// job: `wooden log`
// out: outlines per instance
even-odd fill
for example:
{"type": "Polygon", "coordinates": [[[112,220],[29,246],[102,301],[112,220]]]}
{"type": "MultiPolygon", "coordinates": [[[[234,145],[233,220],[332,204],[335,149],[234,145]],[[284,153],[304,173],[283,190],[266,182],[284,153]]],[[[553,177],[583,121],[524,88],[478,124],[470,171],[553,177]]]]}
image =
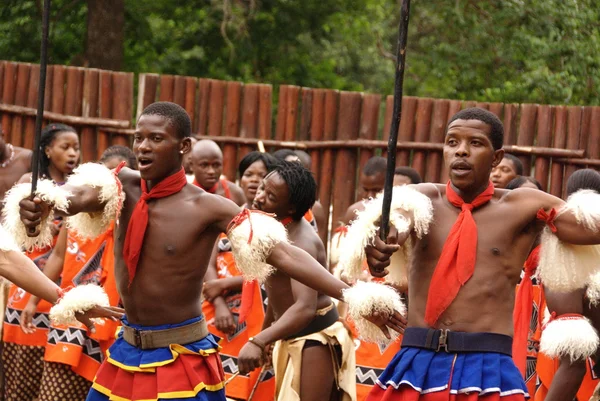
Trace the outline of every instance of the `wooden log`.
{"type": "Polygon", "coordinates": [[[0,60],[0,102],[2,101],[2,97],[4,82],[4,71],[6,63],[6,61],[2,60],[0,60]]]}
{"type": "MultiPolygon", "coordinates": [[[[434,143],[443,143],[445,135],[450,102],[444,99],[434,100],[433,109],[433,116],[431,126],[431,132],[429,142],[434,143]]],[[[443,160],[442,154],[439,150],[434,152],[430,152],[428,156],[426,174],[423,179],[427,181],[436,183],[441,181],[442,164],[443,160]]]]}
{"type": "Polygon", "coordinates": [[[589,153],[589,149],[586,147],[588,143],[591,130],[591,119],[593,110],[593,106],[587,106],[582,108],[583,110],[580,136],[579,143],[579,147],[586,149],[586,157],[590,158],[589,153]]]}
{"type": "MultiPolygon", "coordinates": [[[[566,144],[567,128],[567,112],[566,107],[562,106],[555,107],[554,140],[553,144],[554,148],[565,148],[566,144]]],[[[561,163],[553,160],[551,167],[550,188],[549,190],[552,195],[560,197],[562,195],[563,177],[564,165],[561,163]]]]}
{"type": "Polygon", "coordinates": [[[582,167],[589,166],[597,168],[600,167],[600,159],[594,158],[584,158],[580,159],[574,158],[559,158],[552,160],[558,163],[570,164],[580,166],[582,167]]]}
{"type": "MultiPolygon", "coordinates": [[[[537,146],[550,147],[552,144],[552,133],[553,111],[554,111],[552,106],[540,106],[538,110],[537,119],[537,146]]],[[[550,159],[541,156],[537,156],[535,162],[535,177],[541,184],[543,188],[547,188],[548,184],[550,167],[550,159]]]]}
{"type": "Polygon", "coordinates": [[[314,89],[308,88],[301,88],[301,107],[300,124],[300,128],[297,139],[300,141],[305,141],[309,140],[310,136],[310,129],[312,117],[312,111],[313,93],[314,89]]]}
{"type": "MultiPolygon", "coordinates": [[[[414,97],[406,96],[402,98],[402,117],[400,123],[398,138],[398,142],[405,142],[413,140],[415,133],[415,123],[418,103],[418,99],[414,97]]],[[[397,155],[397,160],[396,164],[399,166],[408,166],[410,162],[410,150],[402,150],[397,155]]],[[[389,134],[385,136],[385,140],[389,139],[389,134]]]]}
{"type": "MultiPolygon", "coordinates": [[[[414,140],[417,142],[429,142],[429,138],[431,129],[431,122],[433,107],[433,99],[427,98],[419,98],[417,104],[416,124],[414,140]]],[[[425,177],[426,152],[419,150],[413,151],[412,167],[418,172],[421,177],[425,177]]]]}
{"type": "Polygon", "coordinates": [[[65,95],[65,89],[66,67],[61,65],[55,65],[53,70],[52,93],[51,101],[50,106],[50,111],[63,114],[64,113],[65,95]]]}
{"type": "Polygon", "coordinates": [[[174,85],[175,77],[172,75],[160,75],[160,88],[159,101],[166,101],[173,102],[174,98],[174,85]]]}
{"type": "MultiPolygon", "coordinates": [[[[127,120],[131,121],[133,112],[133,73],[117,72],[113,74],[113,94],[111,112],[111,118],[122,120],[127,120]]],[[[111,139],[111,144],[129,147],[130,143],[129,138],[125,135],[113,135],[111,139]]],[[[98,150],[102,152],[106,149],[104,148],[98,150]]]]}
{"type": "MultiPolygon", "coordinates": [[[[4,82],[2,96],[2,102],[6,104],[14,104],[16,91],[17,63],[7,62],[4,68],[4,82]]],[[[2,116],[2,129],[5,141],[9,143],[12,142],[12,137],[11,133],[12,129],[12,121],[13,117],[11,114],[3,113],[2,116]]]]}
{"type": "Polygon", "coordinates": [[[464,103],[464,109],[468,108],[477,107],[477,102],[475,101],[467,101],[465,102],[464,103]]]}
{"type": "MultiPolygon", "coordinates": [[[[448,122],[452,119],[453,116],[461,110],[462,106],[462,102],[457,100],[451,100],[449,104],[447,120],[446,127],[448,126],[448,122]]],[[[449,171],[447,166],[444,160],[442,154],[442,168],[440,182],[444,183],[449,180],[449,171]]],[[[445,130],[444,132],[444,142],[445,140],[445,130]]]]}
{"type": "MultiPolygon", "coordinates": [[[[583,108],[580,106],[567,107],[568,122],[567,141],[566,149],[578,149],[580,146],[581,127],[583,114],[583,108]]],[[[563,187],[566,190],[566,182],[573,172],[577,171],[577,167],[573,165],[565,165],[565,173],[563,187]]],[[[566,192],[562,192],[564,197],[566,192]]]]}
{"type": "Polygon", "coordinates": [[[291,85],[287,87],[288,89],[286,100],[287,103],[285,119],[285,125],[284,140],[289,141],[293,141],[297,139],[297,128],[299,103],[299,99],[300,87],[291,85]]]}
{"type": "MultiPolygon", "coordinates": [[[[376,140],[378,131],[379,115],[381,104],[381,95],[373,94],[365,94],[363,97],[362,112],[359,133],[359,138],[367,140],[376,140]]],[[[359,170],[363,168],[368,160],[375,155],[374,149],[367,149],[360,149],[359,170]]]]}
{"type": "Polygon", "coordinates": [[[493,102],[495,103],[489,103],[489,111],[490,111],[496,115],[499,119],[502,119],[503,107],[504,106],[503,103],[499,103],[493,102]]]}
{"type": "MultiPolygon", "coordinates": [[[[20,106],[26,106],[27,100],[29,81],[31,64],[27,63],[19,63],[17,67],[17,77],[15,99],[14,104],[20,106]]],[[[24,120],[23,116],[17,115],[13,116],[11,130],[11,140],[13,145],[21,147],[24,141],[24,120]]]]}
{"type": "MultiPolygon", "coordinates": [[[[114,128],[112,129],[126,128],[131,126],[131,122],[126,120],[120,120],[108,118],[92,118],[66,115],[61,113],[56,113],[48,111],[44,111],[44,117],[45,119],[63,123],[76,126],[84,125],[97,126],[105,128],[114,128]]],[[[7,113],[25,116],[35,116],[36,109],[30,107],[18,106],[0,103],[0,111],[7,113]]]]}
{"type": "Polygon", "coordinates": [[[280,141],[285,140],[285,135],[287,116],[287,108],[288,104],[287,101],[288,85],[280,85],[279,90],[279,94],[277,108],[277,112],[275,132],[275,139],[280,141]]]}
{"type": "MultiPolygon", "coordinates": [[[[99,117],[101,118],[110,119],[112,112],[112,101],[113,91],[112,84],[113,86],[112,72],[103,70],[99,72],[99,117]]],[[[97,140],[96,158],[99,159],[104,149],[108,148],[110,145],[110,135],[109,131],[102,129],[98,129],[97,140]]]]}
{"type": "Polygon", "coordinates": [[[487,110],[489,110],[489,103],[485,102],[476,102],[475,105],[475,107],[481,108],[487,110]]]}
{"type": "MultiPolygon", "coordinates": [[[[536,123],[538,104],[523,104],[521,107],[521,116],[519,124],[519,129],[517,141],[517,145],[522,146],[532,146],[534,142],[535,132],[535,123],[536,123]]],[[[532,167],[532,160],[530,156],[521,156],[518,158],[522,161],[524,169],[524,175],[529,175],[532,167]]]]}
{"type": "Polygon", "coordinates": [[[150,74],[146,73],[139,75],[138,84],[138,99],[136,115],[136,120],[139,119],[142,112],[147,106],[155,101],[157,92],[159,78],[159,74],[150,74]]]}
{"type": "Polygon", "coordinates": [[[517,137],[517,122],[519,106],[518,104],[504,104],[504,116],[503,123],[505,132],[504,139],[504,145],[512,145],[516,143],[517,137]]]}
{"type": "Polygon", "coordinates": [[[83,87],[84,69],[77,67],[68,67],[66,70],[66,89],[65,91],[66,95],[64,103],[64,115],[81,116],[82,112],[82,101],[83,87]]]}
{"type": "Polygon", "coordinates": [[[208,106],[209,110],[208,119],[208,136],[218,136],[222,135],[223,129],[223,122],[225,99],[226,81],[212,80],[210,88],[210,95],[208,100],[209,104],[208,106]]]}
{"type": "MultiPolygon", "coordinates": [[[[330,206],[332,202],[332,186],[334,162],[334,157],[333,149],[326,149],[323,153],[320,176],[321,177],[319,189],[319,199],[325,211],[328,223],[330,220],[330,206]]],[[[330,90],[325,90],[325,104],[323,138],[325,140],[333,140],[335,137],[335,132],[337,124],[337,120],[338,101],[339,95],[338,91],[330,90]]],[[[337,222],[333,219],[333,227],[336,227],[337,222]]]]}
{"type": "MultiPolygon", "coordinates": [[[[82,104],[82,118],[93,118],[98,116],[99,98],[99,70],[95,69],[86,69],[84,75],[83,95],[82,104]]],[[[81,138],[82,160],[85,162],[90,162],[95,160],[97,155],[96,138],[96,129],[92,126],[83,126],[81,130],[81,138]]]]}
{"type": "Polygon", "coordinates": [[[193,77],[185,77],[185,102],[183,107],[185,108],[191,120],[192,124],[192,132],[197,132],[198,126],[198,120],[196,114],[197,108],[196,104],[197,100],[196,91],[198,84],[198,79],[193,77]]]}
{"type": "MultiPolygon", "coordinates": [[[[329,173],[335,175],[333,191],[335,195],[333,199],[333,222],[339,222],[345,214],[348,208],[355,200],[356,175],[357,153],[356,149],[345,149],[343,148],[338,150],[335,158],[335,169],[329,173]]],[[[339,140],[350,140],[357,139],[360,124],[360,120],[362,99],[362,94],[355,92],[341,92],[336,137],[339,140]]]]}
{"type": "Polygon", "coordinates": [[[590,122],[590,129],[587,146],[586,146],[588,157],[592,159],[600,159],[600,106],[594,106],[591,111],[590,122]]]}
{"type": "MultiPolygon", "coordinates": [[[[325,116],[325,97],[326,91],[322,89],[313,89],[312,102],[311,125],[309,139],[314,142],[319,142],[323,139],[325,116]]],[[[320,168],[321,162],[321,153],[319,149],[314,149],[309,152],[311,159],[311,170],[317,182],[318,189],[321,185],[321,172],[320,168]]]]}
{"type": "Polygon", "coordinates": [[[260,84],[259,91],[259,119],[258,134],[259,138],[264,139],[271,139],[272,135],[272,86],[268,84],[260,84]]]}
{"type": "MultiPolygon", "coordinates": [[[[225,123],[225,129],[222,135],[235,136],[240,136],[240,123],[242,87],[242,83],[230,81],[226,85],[227,97],[225,123]]],[[[234,180],[238,163],[236,158],[237,150],[236,144],[226,143],[223,147],[223,157],[224,163],[223,168],[223,172],[228,179],[234,180]]]]}
{"type": "MultiPolygon", "coordinates": [[[[40,66],[37,64],[32,64],[30,69],[29,84],[26,106],[37,111],[37,102],[39,82],[39,74],[40,66]]],[[[23,147],[27,149],[33,149],[34,145],[35,127],[35,115],[30,116],[26,116],[25,121],[24,138],[23,147]]],[[[47,71],[47,77],[48,75],[48,69],[47,71]]]]}
{"type": "MultiPolygon", "coordinates": [[[[260,84],[246,84],[244,90],[242,108],[242,117],[241,128],[239,136],[245,138],[253,138],[258,140],[259,110],[259,101],[260,84]]],[[[239,148],[238,153],[236,168],[243,157],[251,151],[256,150],[256,146],[252,146],[244,145],[239,148]]],[[[234,168],[232,177],[235,177],[235,170],[234,168]]]]}
{"type": "Polygon", "coordinates": [[[185,77],[177,75],[178,76],[174,76],[174,85],[173,102],[179,105],[185,109],[185,104],[186,86],[185,77]]]}
{"type": "Polygon", "coordinates": [[[198,119],[198,125],[195,131],[200,135],[206,135],[208,131],[208,119],[210,99],[210,92],[211,80],[202,78],[199,79],[198,112],[197,111],[198,119]]]}

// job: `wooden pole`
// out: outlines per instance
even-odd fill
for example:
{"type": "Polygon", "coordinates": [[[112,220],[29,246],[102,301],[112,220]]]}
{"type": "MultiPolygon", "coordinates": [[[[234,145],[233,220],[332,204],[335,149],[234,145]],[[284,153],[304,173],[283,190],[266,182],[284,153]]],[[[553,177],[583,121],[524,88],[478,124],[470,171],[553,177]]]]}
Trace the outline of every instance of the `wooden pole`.
{"type": "Polygon", "coordinates": [[[385,180],[382,209],[381,226],[380,234],[381,238],[385,240],[389,230],[389,218],[391,205],[394,174],[396,163],[396,147],[402,111],[403,82],[404,78],[405,64],[410,8],[410,0],[402,0],[400,16],[399,30],[397,48],[397,58],[395,80],[393,116],[388,144],[387,161],[387,168],[385,180]]]}

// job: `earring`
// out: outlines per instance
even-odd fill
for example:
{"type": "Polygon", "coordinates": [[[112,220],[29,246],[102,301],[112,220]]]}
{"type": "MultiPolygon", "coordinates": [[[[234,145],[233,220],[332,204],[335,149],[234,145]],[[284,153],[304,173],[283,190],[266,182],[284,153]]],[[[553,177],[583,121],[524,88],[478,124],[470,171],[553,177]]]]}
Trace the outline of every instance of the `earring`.
{"type": "Polygon", "coordinates": [[[180,154],[184,154],[183,149],[182,151],[181,149],[180,154]]]}

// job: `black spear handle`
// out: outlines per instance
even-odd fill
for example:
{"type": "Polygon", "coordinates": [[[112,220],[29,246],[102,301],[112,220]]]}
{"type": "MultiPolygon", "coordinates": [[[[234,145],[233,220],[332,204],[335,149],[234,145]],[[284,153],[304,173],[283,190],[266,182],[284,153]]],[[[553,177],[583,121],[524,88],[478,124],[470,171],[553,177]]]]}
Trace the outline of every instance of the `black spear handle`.
{"type": "Polygon", "coordinates": [[[385,180],[380,232],[381,239],[385,241],[389,232],[389,221],[392,196],[394,173],[396,166],[396,148],[401,117],[402,109],[403,85],[409,21],[410,5],[410,0],[403,0],[401,5],[400,16],[399,30],[397,46],[397,56],[395,78],[394,99],[392,120],[387,150],[387,167],[385,180]]]}
{"type": "MultiPolygon", "coordinates": [[[[32,163],[31,167],[32,173],[31,196],[33,197],[37,187],[39,171],[39,164],[40,152],[44,151],[40,147],[40,142],[43,118],[45,95],[47,64],[48,43],[49,29],[49,22],[50,6],[51,0],[44,0],[43,14],[42,19],[42,35],[40,55],[40,73],[39,78],[37,111],[35,125],[34,147],[32,157],[32,163]]],[[[30,229],[31,232],[35,232],[35,229],[30,229]]]]}

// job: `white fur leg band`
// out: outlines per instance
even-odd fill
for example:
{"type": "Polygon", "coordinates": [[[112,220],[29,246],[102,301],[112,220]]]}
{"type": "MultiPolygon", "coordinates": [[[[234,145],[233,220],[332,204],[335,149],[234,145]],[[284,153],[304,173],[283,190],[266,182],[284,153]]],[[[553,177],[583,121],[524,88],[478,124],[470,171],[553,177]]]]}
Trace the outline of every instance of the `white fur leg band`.
{"type": "Polygon", "coordinates": [[[102,287],[94,284],[79,285],[65,293],[60,301],[50,309],[50,319],[55,323],[65,325],[77,323],[75,316],[76,313],[83,313],[97,306],[110,306],[109,300],[108,296],[102,287]]]}
{"type": "Polygon", "coordinates": [[[370,315],[376,311],[384,315],[391,315],[395,310],[405,316],[406,308],[400,297],[396,291],[390,287],[380,283],[358,281],[354,286],[343,291],[344,300],[348,305],[348,314],[355,324],[361,338],[367,341],[377,343],[387,343],[394,340],[399,335],[393,331],[389,332],[392,336],[391,340],[386,338],[380,328],[363,317],[370,315]]]}
{"type": "Polygon", "coordinates": [[[54,218],[54,209],[66,211],[69,204],[68,198],[70,193],[62,189],[49,180],[39,180],[37,185],[36,194],[43,201],[54,205],[46,219],[41,222],[40,229],[40,234],[36,237],[28,237],[26,229],[20,219],[20,201],[30,196],[31,192],[31,183],[26,183],[18,184],[12,187],[7,193],[5,199],[5,206],[3,210],[4,222],[4,227],[9,234],[14,240],[18,246],[26,250],[32,250],[36,248],[43,248],[52,244],[53,237],[50,226],[53,222],[54,218]]]}
{"type": "MultiPolygon", "coordinates": [[[[365,248],[373,242],[378,228],[377,224],[381,217],[383,193],[365,203],[365,209],[357,213],[357,218],[351,224],[348,230],[348,234],[342,239],[339,264],[345,276],[352,280],[356,280],[362,272],[362,263],[365,258],[365,248]]],[[[391,224],[395,226],[398,231],[406,233],[412,224],[417,237],[421,238],[428,233],[429,225],[433,218],[433,207],[430,199],[421,193],[407,186],[396,186],[393,190],[390,218],[391,224]],[[411,222],[403,213],[408,213],[413,217],[411,222]]],[[[410,243],[405,243],[405,254],[404,261],[408,261],[410,243]]]]}
{"type": "Polygon", "coordinates": [[[570,361],[581,360],[587,358],[594,354],[599,344],[599,340],[598,335],[588,319],[580,315],[569,314],[560,316],[549,321],[542,332],[540,344],[540,351],[552,358],[570,357],[570,361]]]}
{"type": "Polygon", "coordinates": [[[283,242],[288,243],[287,232],[282,223],[278,221],[271,215],[261,212],[245,209],[231,221],[227,234],[231,244],[233,254],[237,268],[241,271],[246,281],[257,280],[261,283],[272,273],[273,267],[267,264],[266,261],[277,244],[283,242]]]}
{"type": "Polygon", "coordinates": [[[99,199],[100,202],[106,202],[103,212],[95,214],[86,213],[82,213],[69,217],[67,220],[68,227],[76,231],[79,236],[83,238],[95,238],[102,234],[109,228],[111,221],[117,218],[124,201],[125,195],[120,186],[120,182],[113,172],[101,164],[93,163],[87,163],[79,166],[68,179],[67,183],[76,186],[90,186],[96,188],[100,188],[99,199]]]}

